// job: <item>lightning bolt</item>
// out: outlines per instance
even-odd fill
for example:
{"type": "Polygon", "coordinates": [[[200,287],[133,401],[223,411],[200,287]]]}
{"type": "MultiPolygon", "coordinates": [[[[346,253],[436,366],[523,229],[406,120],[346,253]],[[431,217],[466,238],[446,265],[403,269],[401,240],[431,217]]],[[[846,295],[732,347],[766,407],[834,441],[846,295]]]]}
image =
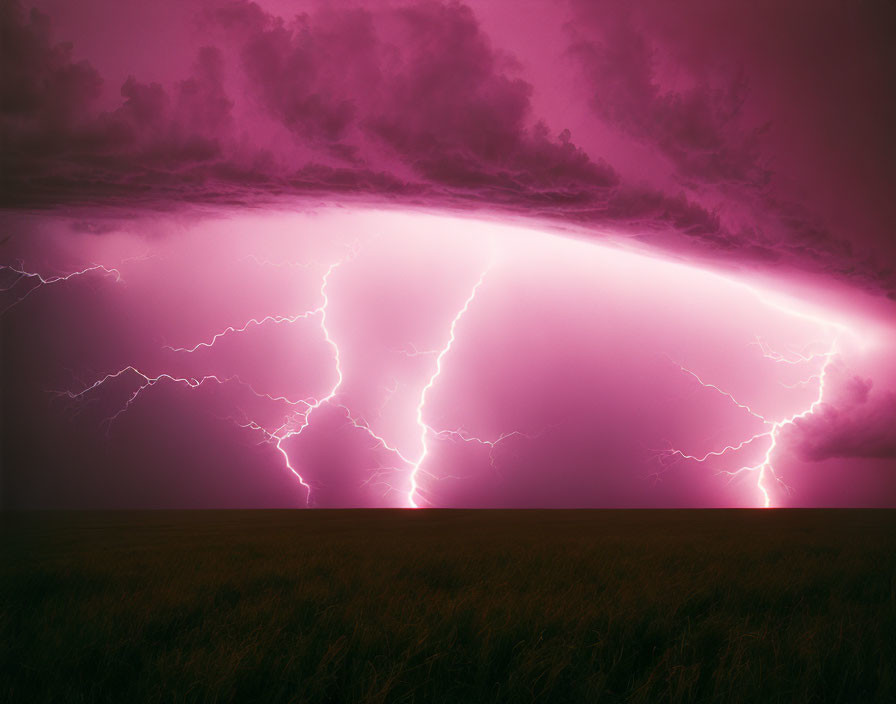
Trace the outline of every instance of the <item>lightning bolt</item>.
{"type": "Polygon", "coordinates": [[[194,389],[208,383],[223,385],[229,383],[235,383],[247,389],[258,398],[276,402],[282,402],[292,406],[299,405],[309,406],[308,401],[303,399],[292,400],[284,396],[276,396],[258,391],[250,384],[244,381],[237,375],[222,377],[215,375],[206,375],[199,377],[180,377],[167,373],[163,373],[153,376],[142,371],[131,365],[129,365],[117,371],[104,376],[78,392],[66,391],[60,391],[52,392],[59,396],[66,397],[72,401],[82,400],[87,394],[110,381],[119,378],[128,373],[135,375],[142,380],[123,406],[104,422],[110,424],[132,405],[143,392],[161,382],[168,382],[194,389]]]}
{"type": "Polygon", "coordinates": [[[74,400],[79,399],[110,381],[130,372],[137,375],[142,381],[120,409],[106,421],[110,424],[129,408],[144,391],[163,381],[175,383],[193,390],[208,382],[223,384],[234,381],[246,387],[257,397],[301,407],[299,411],[295,412],[280,426],[272,431],[267,430],[254,421],[238,424],[241,428],[261,432],[282,456],[286,467],[307,491],[306,500],[310,498],[311,487],[295,467],[282,443],[286,440],[302,433],[310,425],[312,413],[335,397],[343,381],[339,349],[330,335],[326,322],[327,308],[329,303],[328,288],[331,276],[342,261],[330,265],[323,275],[320,290],[320,303],[316,308],[291,316],[270,315],[260,318],[253,318],[239,326],[230,326],[212,336],[210,340],[198,343],[190,347],[174,347],[166,345],[164,349],[191,354],[203,348],[211,348],[226,335],[244,333],[252,328],[268,323],[278,324],[293,323],[313,317],[318,317],[325,340],[333,351],[336,381],[327,394],[318,398],[293,400],[283,396],[276,396],[259,392],[236,376],[222,378],[215,375],[198,377],[178,377],[166,372],[155,376],[143,372],[131,365],[102,377],[78,392],[60,392],[74,400]]]}
{"type": "Polygon", "coordinates": [[[694,378],[701,386],[715,391],[730,400],[737,407],[744,410],[750,415],[766,423],[770,422],[760,414],[755,411],[749,406],[738,401],[733,395],[714,384],[706,382],[696,373],[689,369],[679,364],[675,363],[682,372],[687,374],[694,378]]]}
{"type": "MultiPolygon", "coordinates": [[[[164,345],[163,349],[176,354],[192,354],[213,348],[226,338],[249,334],[261,327],[272,325],[292,325],[316,319],[322,338],[331,352],[332,382],[322,395],[297,398],[262,392],[236,375],[181,375],[171,372],[151,373],[133,364],[104,375],[76,391],[55,392],[73,402],[84,402],[116,379],[131,378],[136,384],[120,407],[104,421],[107,429],[143,395],[160,384],[172,384],[192,391],[208,385],[237,385],[258,399],[285,407],[285,414],[273,422],[263,423],[244,414],[240,419],[229,418],[239,429],[259,435],[261,443],[271,446],[304,489],[307,505],[312,502],[312,484],[304,477],[289,454],[288,442],[299,437],[307,430],[322,407],[329,406],[342,412],[347,424],[370,439],[375,447],[395,457],[395,466],[379,466],[362,484],[384,484],[387,492],[400,493],[409,509],[428,503],[423,476],[441,479],[425,469],[436,441],[476,444],[488,449],[489,463],[495,467],[497,447],[509,439],[537,437],[518,430],[504,432],[492,439],[479,437],[463,427],[437,428],[427,422],[427,407],[457,340],[458,332],[481,290],[492,265],[483,270],[451,320],[443,347],[420,350],[411,343],[396,351],[409,358],[424,357],[434,359],[432,370],[421,387],[410,422],[419,442],[419,451],[413,456],[373,428],[365,418],[355,413],[342,396],[344,377],[342,353],[329,324],[330,288],[337,271],[360,251],[357,242],[342,259],[327,266],[321,276],[318,305],[293,315],[267,314],[225,327],[206,339],[183,346],[164,345]],[[403,477],[400,490],[383,477],[390,473],[403,477]]],[[[823,352],[815,345],[778,351],[758,337],[750,343],[758,347],[762,357],[774,363],[795,366],[822,363],[820,369],[803,380],[785,387],[794,388],[817,384],[817,393],[811,403],[795,414],[775,419],[689,368],[673,361],[680,372],[694,379],[699,386],[721,396],[762,428],[721,447],[700,453],[672,448],[659,452],[667,467],[680,461],[705,463],[764,444],[764,451],[759,461],[732,471],[717,472],[732,477],[745,473],[755,473],[757,489],[764,507],[771,507],[770,479],[786,486],[774,468],[782,431],[814,413],[824,401],[828,374],[837,352],[836,337],[823,352]]],[[[0,314],[21,303],[36,290],[88,275],[112,277],[119,283],[123,278],[118,268],[96,263],[76,271],[52,276],[30,271],[22,264],[0,266],[7,282],[0,291],[15,298],[0,314]]],[[[251,255],[242,258],[259,266],[324,269],[317,260],[278,263],[251,255]]],[[[776,305],[787,313],[814,320],[821,320],[776,305]]],[[[397,382],[386,393],[395,394],[397,382]]]]}
{"type": "Polygon", "coordinates": [[[197,343],[191,347],[174,347],[166,344],[163,348],[174,352],[186,352],[190,353],[195,352],[202,348],[212,348],[218,340],[230,334],[246,332],[251,326],[261,326],[267,323],[281,324],[282,323],[294,323],[299,320],[311,317],[320,313],[320,309],[316,309],[311,311],[306,311],[293,316],[268,315],[262,318],[252,318],[240,326],[229,326],[219,332],[214,334],[210,340],[197,343]]]}
{"type": "Polygon", "coordinates": [[[829,352],[806,354],[792,350],[787,349],[788,355],[786,355],[774,350],[758,336],[751,344],[759,346],[764,357],[776,362],[792,365],[800,364],[829,356],[829,352]]]}
{"type": "Polygon", "coordinates": [[[706,382],[696,373],[680,364],[676,364],[682,372],[691,376],[702,386],[726,397],[733,404],[764,424],[768,429],[717,450],[712,450],[700,455],[690,454],[674,448],[660,452],[663,457],[703,463],[715,458],[739,451],[757,441],[764,440],[768,443],[761,461],[755,464],[743,466],[736,470],[718,472],[732,477],[748,472],[756,473],[758,487],[764,508],[772,507],[767,481],[768,475],[786,487],[775,471],[773,459],[781,431],[799,420],[813,414],[824,401],[825,385],[829,368],[835,358],[837,343],[836,337],[825,352],[804,354],[788,350],[789,356],[776,351],[757,338],[755,344],[759,345],[764,357],[776,362],[788,364],[804,364],[819,359],[824,360],[821,370],[807,379],[790,387],[803,386],[817,380],[817,394],[809,406],[799,412],[778,420],[771,420],[716,385],[706,382]]]}
{"type": "MultiPolygon", "coordinates": [[[[191,390],[207,384],[238,384],[260,399],[286,404],[290,410],[279,426],[270,428],[245,416],[242,420],[230,419],[238,428],[262,435],[261,443],[270,444],[281,457],[285,468],[294,475],[306,492],[306,503],[311,504],[312,487],[294,464],[284,443],[302,434],[311,424],[316,411],[327,404],[339,409],[352,427],[364,433],[379,447],[391,454],[409,471],[410,490],[407,495],[407,507],[417,507],[416,497],[419,492],[418,477],[429,450],[429,439],[435,437],[480,444],[489,447],[490,462],[494,464],[493,450],[500,442],[513,437],[533,437],[517,431],[507,432],[492,440],[477,437],[460,428],[455,430],[436,430],[425,422],[425,408],[428,395],[442,373],[443,361],[455,342],[458,323],[467,312],[483,282],[488,269],[484,270],[450,325],[448,339],[440,350],[420,352],[411,344],[409,357],[419,354],[437,354],[434,370],[422,389],[415,416],[421,439],[421,452],[415,459],[409,458],[392,442],[374,430],[366,420],[354,414],[351,408],[338,400],[344,378],[340,349],[328,326],[329,289],[333,273],[346,261],[357,254],[358,250],[355,246],[346,258],[330,265],[322,276],[317,307],[292,315],[269,315],[251,318],[240,325],[230,325],[212,335],[209,339],[187,346],[164,345],[163,349],[177,353],[190,354],[215,347],[224,337],[243,334],[265,325],[288,325],[317,317],[322,336],[332,353],[334,383],[324,395],[299,399],[260,392],[236,375],[222,377],[212,374],[201,376],[180,376],[166,372],[153,375],[131,365],[105,375],[77,391],[62,391],[56,393],[73,401],[80,401],[110,382],[128,375],[137,377],[138,384],[118,410],[106,420],[107,428],[133,405],[143,393],[160,383],[172,383],[191,390]]],[[[380,476],[389,468],[380,467],[364,484],[380,476]]],[[[386,392],[395,393],[397,383],[386,392]]],[[[390,484],[386,492],[396,490],[390,484]]],[[[81,273],[103,267],[94,267],[81,273]]]]}
{"type": "Polygon", "coordinates": [[[426,385],[422,388],[418,405],[416,411],[416,421],[420,430],[421,452],[413,464],[410,476],[410,487],[407,498],[409,507],[418,508],[415,498],[419,490],[418,477],[422,465],[429,451],[428,440],[430,433],[436,432],[425,422],[424,415],[427,395],[434,386],[442,371],[443,360],[450,351],[456,339],[456,328],[462,317],[466,314],[485,278],[490,267],[483,271],[460,310],[456,314],[450,325],[448,340],[436,357],[435,368],[426,385]]]}
{"type": "Polygon", "coordinates": [[[8,305],[0,311],[1,316],[26,299],[37,290],[44,287],[65,282],[77,277],[93,273],[100,273],[107,276],[114,276],[117,283],[122,279],[120,271],[116,268],[100,264],[93,264],[83,269],[56,276],[45,276],[39,273],[26,270],[22,263],[18,266],[8,265],[0,265],[0,271],[5,271],[12,274],[12,282],[0,289],[0,293],[12,293],[21,282],[29,281],[34,285],[24,293],[17,297],[8,305]]]}

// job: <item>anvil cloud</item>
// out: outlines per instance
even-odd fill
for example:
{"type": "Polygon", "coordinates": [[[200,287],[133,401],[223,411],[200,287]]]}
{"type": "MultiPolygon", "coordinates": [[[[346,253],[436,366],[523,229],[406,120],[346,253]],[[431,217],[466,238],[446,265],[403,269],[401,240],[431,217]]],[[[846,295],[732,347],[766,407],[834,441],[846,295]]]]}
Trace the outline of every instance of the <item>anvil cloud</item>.
{"type": "MultiPolygon", "coordinates": [[[[896,303],[894,165],[896,14],[888,4],[658,2],[308,2],[224,0],[155,3],[4,1],[0,5],[0,201],[2,205],[4,502],[10,505],[302,505],[306,499],[273,458],[246,448],[232,427],[247,405],[228,388],[180,392],[157,383],[115,422],[107,446],[90,433],[116,402],[106,388],[84,408],[48,401],[47,391],[73,390],[128,366],[185,379],[236,374],[267,394],[326,397],[333,352],[316,326],[255,324],[222,338],[222,349],[172,353],[264,316],[290,316],[319,307],[322,271],[334,263],[326,311],[344,363],[344,386],[315,421],[335,434],[342,456],[318,434],[273,439],[310,470],[315,505],[407,505],[409,469],[420,451],[415,412],[435,358],[450,325],[492,256],[504,263],[489,269],[428,403],[438,430],[465,429],[483,439],[519,431],[499,447],[440,437],[422,502],[437,505],[755,505],[757,487],[715,476],[762,461],[762,454],[705,468],[683,461],[771,429],[782,482],[768,476],[775,505],[896,503],[892,350],[896,303]],[[680,384],[698,377],[759,411],[752,418],[717,392],[686,411],[680,384]],[[174,419],[193,429],[163,453],[147,429],[174,419]],[[356,424],[361,418],[405,458],[370,456],[356,424]],[[177,462],[181,468],[148,490],[146,478],[177,462]],[[364,300],[383,287],[396,294],[367,311],[364,300]],[[246,467],[265,467],[262,480],[247,490],[246,467]],[[61,465],[83,474],[83,483],[56,475],[61,465]],[[613,272],[624,269],[636,284],[631,291],[613,272]],[[817,376],[831,382],[818,401],[817,376]],[[544,293],[519,291],[522,280],[544,293]]],[[[275,411],[260,438],[269,451],[275,411]]]]}

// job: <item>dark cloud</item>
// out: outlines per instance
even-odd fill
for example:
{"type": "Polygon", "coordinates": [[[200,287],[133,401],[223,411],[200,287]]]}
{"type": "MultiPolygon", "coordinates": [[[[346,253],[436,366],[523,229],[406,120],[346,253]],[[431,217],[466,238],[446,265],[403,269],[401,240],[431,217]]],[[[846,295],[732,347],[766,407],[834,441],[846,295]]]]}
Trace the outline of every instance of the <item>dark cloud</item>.
{"type": "Polygon", "coordinates": [[[794,434],[797,452],[804,460],[819,461],[835,458],[896,458],[896,393],[888,392],[873,394],[871,380],[852,376],[839,390],[834,399],[821,405],[812,415],[794,420],[794,434]]]}
{"type": "Polygon", "coordinates": [[[896,394],[889,393],[857,409],[848,410],[826,407],[810,421],[800,423],[800,429],[803,435],[800,450],[805,458],[817,461],[835,457],[860,457],[891,458],[896,457],[896,394]]]}
{"type": "Polygon", "coordinates": [[[89,104],[99,96],[103,81],[93,67],[86,61],[72,61],[72,43],[51,44],[50,35],[50,17],[34,9],[26,14],[18,3],[4,1],[0,6],[0,90],[5,137],[10,136],[8,131],[17,130],[24,136],[31,132],[53,128],[70,128],[80,122],[89,104]]]}
{"type": "Polygon", "coordinates": [[[642,2],[573,2],[573,18],[566,23],[570,41],[568,54],[579,68],[593,113],[604,123],[664,158],[659,170],[681,185],[688,198],[707,211],[721,211],[720,225],[732,249],[752,259],[752,252],[769,253],[759,261],[774,261],[827,274],[896,297],[891,228],[891,199],[878,192],[896,164],[896,142],[886,116],[896,119],[896,96],[891,79],[896,62],[892,43],[882,38],[882,27],[896,28],[896,13],[880,4],[868,3],[846,9],[833,6],[745,2],[717,3],[693,0],[680,7],[646,0],[642,2]],[[878,167],[883,159],[891,164],[884,171],[878,167]],[[871,130],[856,130],[864,122],[871,130]]]}
{"type": "Polygon", "coordinates": [[[738,128],[738,119],[746,89],[746,79],[741,71],[727,77],[725,84],[716,87],[701,80],[683,90],[665,90],[656,79],[654,51],[644,34],[636,29],[626,5],[607,5],[588,3],[584,22],[578,21],[570,25],[573,40],[569,51],[581,64],[593,93],[591,101],[593,108],[606,122],[655,148],[672,162],[677,172],[686,183],[712,184],[745,184],[758,188],[768,182],[768,172],[759,161],[756,140],[761,128],[745,132],[738,128]]]}
{"type": "Polygon", "coordinates": [[[463,207],[490,206],[537,211],[539,215],[575,219],[644,219],[662,196],[657,193],[640,202],[640,193],[618,188],[618,177],[608,164],[594,160],[572,142],[568,129],[555,139],[530,113],[531,85],[511,75],[515,62],[492,49],[469,8],[459,4],[424,3],[373,12],[357,9],[326,10],[288,22],[246,2],[230,2],[205,15],[211,26],[223,30],[238,59],[249,97],[261,106],[264,115],[293,136],[278,156],[246,135],[252,124],[236,124],[232,112],[234,102],[224,89],[225,60],[217,47],[201,48],[192,75],[170,89],[130,77],[121,86],[122,105],[110,112],[91,111],[102,81],[89,63],[72,64],[69,47],[52,44],[47,17],[34,13],[29,21],[16,5],[10,5],[7,29],[14,36],[7,63],[13,76],[4,87],[4,105],[29,107],[28,120],[18,120],[7,111],[3,123],[7,180],[3,195],[10,204],[145,198],[218,199],[235,202],[256,196],[326,192],[377,197],[413,197],[420,204],[463,207]],[[70,90],[46,89],[49,97],[68,100],[65,110],[57,110],[48,96],[38,99],[19,88],[52,71],[76,78],[70,90]]]}
{"type": "MultiPolygon", "coordinates": [[[[131,75],[119,86],[105,85],[98,71],[53,36],[50,17],[8,1],[2,3],[0,134],[3,143],[0,203],[7,207],[123,202],[211,201],[241,204],[271,197],[331,194],[429,207],[498,210],[565,222],[584,229],[608,229],[690,257],[751,267],[792,267],[846,279],[861,287],[896,296],[889,235],[862,200],[872,193],[887,207],[880,184],[886,180],[876,161],[868,177],[830,169],[837,192],[817,186],[819,168],[792,167],[779,145],[798,141],[801,132],[842,135],[855,154],[868,155],[873,137],[856,136],[830,114],[806,120],[784,83],[769,71],[757,47],[774,9],[736,4],[727,15],[701,0],[691,0],[698,21],[692,26],[663,4],[575,3],[559,12],[545,4],[544,20],[569,27],[570,45],[556,50],[575,65],[574,80],[588,98],[583,103],[574,91],[556,95],[563,107],[542,116],[533,110],[536,92],[547,87],[532,84],[525,64],[497,47],[472,7],[456,2],[431,1],[327,5],[293,17],[280,17],[247,0],[232,0],[201,6],[202,44],[175,80],[152,82],[131,75]],[[656,171],[638,182],[621,175],[640,156],[613,151],[613,165],[603,159],[599,136],[608,129],[636,142],[656,163],[656,171]],[[580,128],[579,140],[565,126],[567,110],[580,128]],[[718,14],[737,19],[735,30],[720,21],[718,14]]],[[[768,49],[782,60],[788,33],[773,24],[768,49]]],[[[821,39],[836,18],[826,11],[808,27],[821,39]]],[[[846,59],[864,30],[855,32],[830,51],[846,59]]],[[[834,93],[828,99],[846,117],[853,115],[834,93]]],[[[834,78],[831,85],[846,92],[844,79],[834,78]]],[[[875,105],[855,100],[868,113],[875,105]]],[[[892,139],[880,147],[893,154],[892,139]]]]}
{"type": "Polygon", "coordinates": [[[27,16],[16,3],[4,3],[3,82],[0,88],[0,133],[3,143],[3,200],[8,206],[101,200],[152,188],[170,178],[172,187],[191,179],[183,173],[209,166],[221,157],[220,137],[229,129],[232,102],[222,90],[222,59],[218,48],[200,48],[192,76],[177,83],[171,91],[157,83],[146,84],[130,76],[121,87],[122,104],[112,112],[99,112],[93,108],[103,83],[95,69],[86,61],[72,62],[70,44],[51,44],[48,18],[35,10],[27,16]]]}
{"type": "Polygon", "coordinates": [[[261,105],[299,139],[344,162],[368,169],[375,162],[385,170],[396,170],[446,196],[458,196],[499,203],[550,202],[554,200],[606,201],[618,179],[608,164],[596,162],[570,142],[569,132],[554,140],[541,122],[529,127],[531,85],[512,75],[513,62],[493,49],[469,8],[458,4],[423,3],[372,12],[356,9],[300,16],[289,24],[246,3],[230,3],[212,16],[238,37],[245,73],[261,105]]]}

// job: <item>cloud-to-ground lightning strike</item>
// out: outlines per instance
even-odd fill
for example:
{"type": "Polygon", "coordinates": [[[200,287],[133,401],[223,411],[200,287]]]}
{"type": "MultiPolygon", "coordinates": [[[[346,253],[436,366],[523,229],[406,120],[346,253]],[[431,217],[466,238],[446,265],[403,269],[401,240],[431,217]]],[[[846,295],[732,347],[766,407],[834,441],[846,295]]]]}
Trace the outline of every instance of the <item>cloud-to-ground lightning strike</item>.
{"type": "Polygon", "coordinates": [[[424,417],[424,411],[427,395],[435,384],[442,371],[442,363],[444,358],[450,350],[456,338],[456,329],[459,322],[468,310],[484,280],[488,270],[487,268],[480,276],[462,307],[455,316],[450,325],[448,340],[437,356],[434,370],[426,385],[422,388],[418,405],[416,411],[416,420],[420,429],[421,451],[417,459],[413,464],[410,476],[410,486],[407,499],[409,506],[417,508],[416,497],[419,490],[417,477],[421,467],[428,453],[428,436],[434,430],[426,424],[424,417]]]}
{"type": "Polygon", "coordinates": [[[788,364],[800,364],[823,358],[824,362],[819,372],[789,388],[807,384],[816,379],[818,384],[816,397],[808,407],[801,411],[779,420],[771,420],[739,401],[731,394],[715,385],[703,381],[696,373],[681,365],[676,363],[680,370],[694,378],[702,386],[716,392],[729,399],[735,405],[770,428],[746,438],[734,444],[730,444],[720,449],[708,451],[702,455],[693,455],[674,448],[659,453],[665,457],[702,463],[714,458],[736,452],[764,438],[768,444],[760,462],[752,465],[745,465],[734,471],[721,471],[720,473],[733,477],[746,472],[755,472],[757,476],[757,487],[762,497],[764,508],[770,508],[771,500],[766,482],[768,473],[778,482],[787,487],[774,470],[773,458],[781,431],[795,422],[812,414],[824,402],[825,382],[829,368],[836,354],[836,338],[832,341],[826,352],[807,355],[789,351],[791,357],[773,350],[757,337],[755,344],[759,345],[764,357],[773,361],[788,364]]]}
{"type": "MultiPolygon", "coordinates": [[[[290,324],[316,317],[324,340],[332,351],[334,382],[324,396],[299,399],[259,392],[236,375],[225,377],[210,374],[196,377],[180,376],[171,373],[149,374],[131,365],[103,376],[79,391],[64,391],[59,394],[72,400],[81,400],[100,387],[127,374],[136,376],[139,382],[122,407],[106,420],[109,425],[123,413],[128,410],[143,392],[161,382],[175,383],[189,389],[195,389],[207,383],[223,384],[236,383],[246,388],[257,398],[287,404],[291,410],[280,426],[269,428],[254,420],[232,421],[240,428],[262,434],[264,443],[270,443],[282,457],[285,467],[295,476],[306,492],[306,502],[310,504],[312,487],[294,465],[284,444],[288,440],[301,435],[310,425],[315,411],[326,405],[340,408],[351,426],[366,433],[378,446],[395,456],[409,471],[410,489],[407,493],[407,506],[416,508],[419,494],[418,476],[429,451],[428,441],[432,436],[480,444],[490,448],[490,462],[494,463],[493,449],[502,441],[515,436],[532,437],[519,431],[506,432],[493,440],[479,438],[463,430],[438,430],[425,423],[425,407],[428,394],[441,374],[443,360],[455,342],[457,325],[468,310],[483,282],[488,269],[482,273],[450,325],[448,338],[443,348],[431,352],[437,355],[434,371],[421,391],[419,402],[415,411],[415,421],[420,433],[421,451],[416,459],[409,458],[400,451],[396,445],[374,431],[371,426],[337,398],[344,380],[340,350],[327,325],[330,278],[345,259],[330,265],[322,276],[319,306],[293,315],[270,315],[252,318],[241,325],[231,325],[216,333],[209,339],[190,346],[163,346],[169,351],[188,354],[213,347],[224,337],[248,332],[254,328],[269,324],[290,324]]],[[[358,253],[355,247],[349,257],[358,253]]]]}
{"type": "Polygon", "coordinates": [[[166,345],[166,349],[177,352],[193,353],[202,348],[211,348],[226,335],[245,332],[252,327],[270,323],[277,324],[292,323],[315,316],[319,317],[324,338],[334,351],[336,381],[328,394],[322,398],[292,400],[285,397],[259,393],[236,376],[223,378],[213,375],[204,376],[200,378],[180,377],[165,373],[154,376],[142,372],[130,365],[116,372],[108,374],[76,393],[62,392],[71,399],[79,399],[109,381],[131,371],[139,376],[143,381],[126,401],[123,407],[107,420],[111,423],[131,406],[141,393],[162,380],[184,385],[188,388],[196,388],[209,381],[221,384],[234,381],[248,387],[257,397],[303,407],[275,431],[268,431],[253,421],[239,425],[244,428],[261,431],[283,457],[287,469],[295,475],[310,497],[310,486],[292,464],[288,454],[282,445],[282,441],[301,433],[309,423],[312,411],[334,398],[343,380],[338,348],[330,336],[326,324],[326,312],[328,301],[327,288],[331,274],[343,262],[337,262],[329,267],[323,276],[320,290],[321,302],[316,308],[291,316],[270,315],[260,318],[253,318],[241,326],[229,326],[215,335],[207,342],[201,342],[191,347],[174,347],[166,345]],[[301,419],[298,425],[294,424],[297,419],[301,419]]]}
{"type": "MultiPolygon", "coordinates": [[[[328,323],[331,282],[337,271],[360,252],[356,242],[342,258],[328,266],[301,262],[303,270],[316,265],[323,269],[316,306],[292,315],[274,314],[260,315],[219,330],[206,339],[187,346],[163,345],[163,349],[176,354],[190,354],[212,349],[227,337],[248,334],[262,326],[296,324],[316,318],[324,341],[332,354],[332,383],[322,395],[291,398],[287,395],[261,392],[237,375],[223,376],[212,374],[185,375],[169,371],[151,372],[134,363],[100,377],[77,391],[61,391],[59,395],[72,401],[83,402],[96,391],[116,379],[133,379],[136,385],[128,394],[122,406],[104,420],[108,432],[113,422],[134,405],[140,396],[162,382],[194,390],[206,385],[237,385],[259,400],[285,406],[287,414],[269,425],[249,417],[243,410],[241,420],[230,419],[237,427],[261,435],[261,443],[272,445],[306,492],[306,503],[312,503],[312,483],[299,471],[289,453],[287,442],[302,435],[324,405],[340,410],[351,427],[366,434],[376,447],[395,458],[395,466],[378,465],[364,484],[377,480],[387,486],[387,491],[399,494],[409,509],[431,504],[420,478],[425,475],[435,480],[447,477],[428,472],[425,466],[437,439],[488,447],[489,464],[495,467],[497,445],[509,439],[536,437],[518,430],[505,431],[492,440],[478,437],[463,427],[443,429],[433,427],[426,420],[428,403],[456,341],[458,329],[479,294],[491,266],[483,270],[449,323],[445,342],[440,348],[420,349],[410,343],[395,351],[405,357],[433,357],[431,372],[420,388],[413,414],[413,430],[418,439],[419,452],[412,456],[397,443],[377,432],[366,419],[355,413],[342,396],[344,377],[342,353],[328,323]],[[402,478],[400,488],[383,479],[387,471],[402,478]]],[[[693,370],[673,361],[679,371],[725,399],[759,425],[755,432],[716,449],[698,453],[672,448],[659,452],[665,468],[681,460],[702,463],[753,450],[762,442],[765,451],[757,463],[717,473],[732,476],[754,471],[763,506],[770,507],[769,477],[786,486],[776,471],[773,463],[782,430],[815,412],[824,401],[826,376],[836,353],[836,338],[825,350],[819,342],[797,349],[776,350],[759,337],[750,343],[758,347],[763,358],[787,366],[824,364],[810,375],[794,384],[781,384],[790,389],[817,384],[817,395],[805,409],[783,418],[774,418],[741,400],[720,385],[707,380],[693,370]]],[[[26,270],[23,266],[0,266],[12,278],[0,292],[11,292],[25,279],[36,283],[5,309],[17,304],[38,288],[92,273],[123,279],[118,268],[95,264],[60,276],[44,276],[26,270]]],[[[261,265],[280,266],[276,263],[250,256],[243,258],[261,265]]],[[[395,393],[397,383],[386,393],[395,393]]]]}
{"type": "Polygon", "coordinates": [[[0,271],[12,273],[12,282],[0,288],[0,293],[11,293],[23,282],[31,282],[32,286],[21,295],[17,297],[0,311],[0,316],[22,302],[38,289],[51,285],[65,282],[77,277],[96,272],[106,276],[114,276],[116,282],[122,281],[121,272],[116,268],[100,264],[94,264],[82,269],[59,275],[51,276],[45,276],[39,273],[26,270],[23,265],[16,266],[10,265],[0,265],[0,271]]]}

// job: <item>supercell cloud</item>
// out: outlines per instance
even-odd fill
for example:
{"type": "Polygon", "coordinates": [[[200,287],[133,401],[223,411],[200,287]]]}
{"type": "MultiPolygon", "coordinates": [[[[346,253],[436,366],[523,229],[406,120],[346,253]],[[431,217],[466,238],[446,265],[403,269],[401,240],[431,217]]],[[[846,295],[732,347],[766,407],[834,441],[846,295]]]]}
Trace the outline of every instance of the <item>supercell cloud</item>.
{"type": "Polygon", "coordinates": [[[4,506],[553,506],[894,505],[896,501],[896,370],[893,366],[896,286],[894,223],[896,12],[887,4],[656,2],[312,2],[213,0],[156,3],[0,2],[0,252],[4,506]]]}

